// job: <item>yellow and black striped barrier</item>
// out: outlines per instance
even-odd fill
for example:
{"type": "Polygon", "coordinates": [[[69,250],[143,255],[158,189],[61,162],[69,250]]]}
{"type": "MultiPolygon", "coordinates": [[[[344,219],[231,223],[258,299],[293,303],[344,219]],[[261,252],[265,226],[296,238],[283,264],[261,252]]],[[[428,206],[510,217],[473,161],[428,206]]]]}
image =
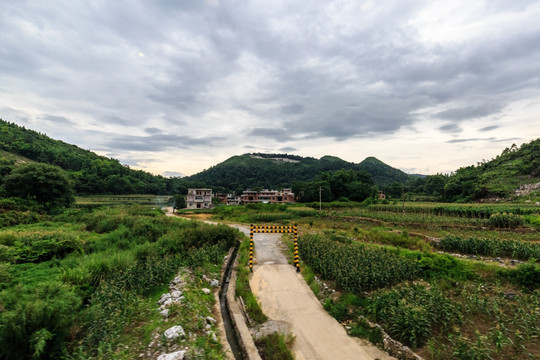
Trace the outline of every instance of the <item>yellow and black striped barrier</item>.
{"type": "Polygon", "coordinates": [[[300,269],[299,266],[298,243],[298,233],[296,225],[292,226],[285,226],[263,225],[258,225],[250,224],[250,251],[249,266],[251,271],[253,271],[253,250],[254,246],[253,239],[253,233],[292,233],[294,237],[294,265],[299,273],[300,269]]]}

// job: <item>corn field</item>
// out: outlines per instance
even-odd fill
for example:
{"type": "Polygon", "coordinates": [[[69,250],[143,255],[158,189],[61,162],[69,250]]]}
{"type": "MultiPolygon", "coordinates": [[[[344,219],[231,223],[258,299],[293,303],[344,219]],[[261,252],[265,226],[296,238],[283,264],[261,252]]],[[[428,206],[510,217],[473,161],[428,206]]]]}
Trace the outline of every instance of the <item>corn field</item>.
{"type": "Polygon", "coordinates": [[[459,236],[450,235],[441,239],[437,245],[438,249],[446,251],[457,252],[464,254],[478,255],[482,255],[494,257],[509,257],[521,260],[540,259],[540,244],[524,242],[522,241],[506,240],[490,239],[471,237],[466,239],[459,236]]]}
{"type": "Polygon", "coordinates": [[[324,278],[335,280],[337,285],[345,290],[356,294],[394,285],[406,280],[415,279],[420,271],[414,260],[401,257],[389,250],[382,248],[371,248],[357,243],[347,244],[326,239],[320,236],[307,234],[299,238],[299,251],[302,259],[324,278]]]}

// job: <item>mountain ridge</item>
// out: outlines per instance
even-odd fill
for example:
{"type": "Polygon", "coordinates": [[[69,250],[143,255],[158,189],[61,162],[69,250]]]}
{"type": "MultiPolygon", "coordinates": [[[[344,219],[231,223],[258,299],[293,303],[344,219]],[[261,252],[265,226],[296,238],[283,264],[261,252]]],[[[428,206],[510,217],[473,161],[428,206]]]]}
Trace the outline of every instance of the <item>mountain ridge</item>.
{"type": "Polygon", "coordinates": [[[259,187],[266,188],[280,188],[291,187],[294,182],[301,181],[311,181],[322,172],[329,171],[336,171],[341,169],[358,171],[365,170],[371,175],[376,185],[383,186],[397,181],[402,183],[410,180],[409,175],[398,169],[392,167],[374,157],[366,158],[363,163],[356,163],[348,162],[336,156],[326,155],[318,159],[311,157],[304,157],[297,155],[274,153],[270,154],[264,153],[246,153],[241,155],[235,155],[218,164],[196,174],[187,177],[187,179],[199,181],[232,190],[236,190],[259,187]]]}

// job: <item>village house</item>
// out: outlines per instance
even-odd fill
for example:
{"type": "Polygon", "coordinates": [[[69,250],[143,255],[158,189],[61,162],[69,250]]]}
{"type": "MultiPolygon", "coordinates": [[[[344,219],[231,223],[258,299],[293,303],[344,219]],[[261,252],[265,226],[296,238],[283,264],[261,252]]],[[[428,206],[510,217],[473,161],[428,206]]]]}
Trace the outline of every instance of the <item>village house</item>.
{"type": "Polygon", "coordinates": [[[257,191],[248,190],[244,191],[241,197],[242,204],[257,203],[294,203],[295,201],[294,193],[292,193],[291,189],[285,189],[282,191],[270,190],[266,189],[259,192],[257,191]]]}
{"type": "Polygon", "coordinates": [[[236,196],[238,195],[227,193],[229,194],[222,193],[218,193],[214,196],[218,198],[221,204],[230,205],[240,205],[241,203],[241,196],[236,196]]]}
{"type": "Polygon", "coordinates": [[[203,189],[189,188],[186,200],[187,209],[208,209],[212,207],[212,200],[213,198],[212,189],[203,189]]]}

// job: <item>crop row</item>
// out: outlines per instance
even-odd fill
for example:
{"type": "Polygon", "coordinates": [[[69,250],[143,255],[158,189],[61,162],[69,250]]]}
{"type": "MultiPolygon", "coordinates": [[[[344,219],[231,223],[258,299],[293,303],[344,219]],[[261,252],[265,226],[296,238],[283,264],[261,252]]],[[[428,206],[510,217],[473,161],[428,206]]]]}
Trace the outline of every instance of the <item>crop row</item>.
{"type": "Polygon", "coordinates": [[[357,243],[347,244],[326,239],[321,236],[309,234],[302,236],[299,240],[299,247],[300,257],[324,278],[335,280],[337,285],[349,292],[360,294],[364,291],[369,291],[384,287],[391,286],[406,280],[414,279],[420,271],[414,260],[402,257],[384,248],[373,248],[357,243]]]}
{"type": "Polygon", "coordinates": [[[467,238],[463,238],[459,236],[449,235],[440,240],[436,247],[445,251],[452,251],[466,254],[492,256],[493,257],[510,257],[521,260],[540,259],[540,244],[511,240],[506,240],[479,238],[473,237],[467,238]]]}
{"type": "Polygon", "coordinates": [[[371,205],[367,208],[374,211],[393,212],[403,212],[417,214],[423,214],[439,216],[449,216],[471,218],[489,219],[492,214],[501,213],[505,212],[506,213],[516,215],[528,215],[538,213],[538,208],[528,207],[514,207],[488,206],[434,206],[407,206],[384,204],[380,204],[376,205],[371,205]]]}

